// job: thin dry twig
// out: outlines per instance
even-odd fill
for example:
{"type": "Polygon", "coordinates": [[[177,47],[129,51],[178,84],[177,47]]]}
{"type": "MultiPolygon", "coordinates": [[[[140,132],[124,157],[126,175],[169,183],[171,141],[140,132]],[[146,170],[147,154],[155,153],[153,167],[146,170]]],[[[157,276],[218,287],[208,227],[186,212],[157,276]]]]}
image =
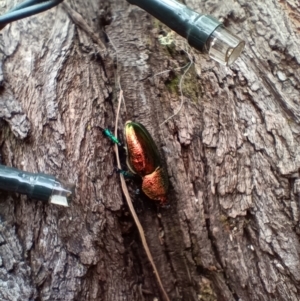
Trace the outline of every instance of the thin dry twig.
{"type": "MultiPolygon", "coordinates": [[[[138,229],[144,249],[150,262],[157,280],[160,288],[163,294],[166,301],[170,301],[170,300],[164,288],[157,269],[155,265],[154,261],[147,243],[144,231],[142,226],[139,220],[132,203],[127,187],[124,177],[120,172],[120,177],[122,190],[126,199],[129,209],[136,225],[138,229]]],[[[120,109],[123,96],[123,91],[121,90],[120,92],[118,105],[115,123],[115,128],[114,135],[117,137],[118,120],[119,116],[120,109]]],[[[118,147],[115,143],[115,151],[117,163],[118,168],[121,169],[121,166],[119,156],[118,147]]]]}

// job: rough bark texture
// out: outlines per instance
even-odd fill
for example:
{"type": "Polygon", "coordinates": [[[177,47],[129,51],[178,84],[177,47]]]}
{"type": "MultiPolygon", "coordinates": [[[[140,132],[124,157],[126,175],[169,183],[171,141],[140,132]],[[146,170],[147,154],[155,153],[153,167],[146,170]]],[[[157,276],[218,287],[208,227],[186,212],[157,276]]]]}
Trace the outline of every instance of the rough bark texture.
{"type": "MultiPolygon", "coordinates": [[[[70,208],[64,209],[20,196],[0,192],[0,300],[76,300],[81,301],[162,300],[158,286],[123,198],[118,175],[110,175],[115,165],[113,149],[96,126],[113,128],[117,99],[119,77],[126,101],[126,111],[122,109],[119,130],[129,118],[143,123],[153,135],[165,159],[171,184],[169,208],[158,208],[143,196],[134,194],[137,184],[129,182],[136,207],[144,228],[151,251],[171,300],[232,301],[299,300],[300,282],[299,206],[300,184],[299,172],[300,120],[299,90],[300,86],[300,6],[298,0],[277,1],[215,0],[185,0],[188,6],[223,20],[228,27],[246,40],[247,46],[242,56],[232,68],[223,67],[190,49],[183,39],[173,34],[173,45],[165,46],[160,43],[159,34],[168,35],[169,29],[135,6],[131,6],[124,0],[94,0],[86,1],[66,0],[67,4],[84,19],[74,18],[63,4],[46,13],[19,21],[5,27],[1,32],[0,146],[4,164],[33,172],[45,172],[76,182],[76,195],[70,208]],[[182,83],[183,103],[181,111],[173,118],[159,126],[180,107],[179,82],[190,56],[195,60],[182,83]],[[90,27],[91,32],[84,27],[82,20],[90,27]]],[[[19,1],[0,1],[2,14],[19,1]]]]}

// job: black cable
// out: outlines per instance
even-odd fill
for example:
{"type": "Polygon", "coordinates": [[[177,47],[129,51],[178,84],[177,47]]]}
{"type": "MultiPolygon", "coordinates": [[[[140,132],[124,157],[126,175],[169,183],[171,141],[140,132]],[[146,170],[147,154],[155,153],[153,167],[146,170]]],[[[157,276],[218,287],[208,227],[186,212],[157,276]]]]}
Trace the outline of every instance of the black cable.
{"type": "Polygon", "coordinates": [[[9,23],[34,15],[52,8],[52,7],[56,6],[60,3],[64,1],[62,0],[27,0],[20,4],[15,7],[5,14],[1,16],[0,17],[0,29],[1,29],[6,25],[9,23]]]}
{"type": "Polygon", "coordinates": [[[27,195],[31,198],[35,199],[65,206],[68,206],[68,201],[72,194],[74,185],[69,184],[59,180],[51,175],[39,173],[31,173],[20,170],[2,165],[0,165],[0,189],[5,191],[14,192],[27,195]]]}
{"type": "Polygon", "coordinates": [[[204,53],[208,53],[213,59],[224,65],[230,65],[237,59],[244,47],[245,43],[225,29],[222,23],[213,17],[208,15],[201,14],[174,0],[126,0],[131,4],[138,6],[149,13],[183,37],[186,38],[189,44],[196,49],[204,53]]]}
{"type": "Polygon", "coordinates": [[[152,15],[165,24],[177,33],[187,39],[190,44],[194,47],[203,51],[207,40],[211,34],[217,27],[221,25],[221,22],[210,16],[202,15],[194,11],[181,3],[176,1],[164,0],[126,0],[130,3],[138,6],[146,11],[152,15]]]}

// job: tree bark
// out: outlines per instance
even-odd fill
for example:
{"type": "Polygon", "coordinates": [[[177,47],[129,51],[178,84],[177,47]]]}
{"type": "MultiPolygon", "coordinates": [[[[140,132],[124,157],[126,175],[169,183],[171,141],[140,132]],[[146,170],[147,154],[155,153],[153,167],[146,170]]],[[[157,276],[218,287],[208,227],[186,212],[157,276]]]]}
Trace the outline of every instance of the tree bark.
{"type": "MultiPolygon", "coordinates": [[[[222,1],[186,0],[185,4],[198,11],[213,15],[225,23],[228,28],[246,41],[246,48],[241,58],[230,68],[221,66],[190,48],[185,41],[145,12],[123,0],[78,1],[68,0],[53,10],[7,25],[1,32],[0,150],[4,164],[32,172],[45,172],[76,183],[76,192],[70,207],[66,209],[11,193],[0,192],[0,300],[66,300],[79,301],[164,300],[123,197],[118,174],[112,174],[116,163],[111,142],[106,139],[98,128],[113,128],[119,89],[124,91],[126,109],[122,106],[118,133],[122,140],[122,128],[128,119],[142,123],[152,134],[165,160],[171,185],[168,196],[170,206],[162,209],[141,194],[134,194],[139,184],[131,180],[128,184],[152,254],[170,300],[233,301],[299,300],[300,280],[299,208],[300,182],[299,174],[300,118],[299,94],[300,84],[300,6],[297,0],[277,1],[222,1]],[[171,45],[163,45],[159,36],[171,37],[171,45]]],[[[1,12],[5,12],[21,1],[2,1],[1,12]]]]}

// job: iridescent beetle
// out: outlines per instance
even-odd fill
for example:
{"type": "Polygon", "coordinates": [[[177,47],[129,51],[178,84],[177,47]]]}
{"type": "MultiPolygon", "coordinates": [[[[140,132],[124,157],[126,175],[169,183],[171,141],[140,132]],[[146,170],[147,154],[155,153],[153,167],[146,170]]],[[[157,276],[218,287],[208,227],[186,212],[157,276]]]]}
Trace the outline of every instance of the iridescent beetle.
{"type": "MultiPolygon", "coordinates": [[[[167,173],[162,164],[162,160],[157,147],[151,135],[143,125],[139,123],[131,121],[127,121],[125,125],[124,132],[126,145],[127,161],[127,165],[130,171],[134,174],[136,174],[142,178],[142,190],[150,199],[158,201],[162,204],[165,204],[167,200],[167,195],[169,183],[167,173]]],[[[107,132],[103,132],[112,142],[116,143],[117,139],[111,139],[112,134],[107,135],[107,132]]]]}

